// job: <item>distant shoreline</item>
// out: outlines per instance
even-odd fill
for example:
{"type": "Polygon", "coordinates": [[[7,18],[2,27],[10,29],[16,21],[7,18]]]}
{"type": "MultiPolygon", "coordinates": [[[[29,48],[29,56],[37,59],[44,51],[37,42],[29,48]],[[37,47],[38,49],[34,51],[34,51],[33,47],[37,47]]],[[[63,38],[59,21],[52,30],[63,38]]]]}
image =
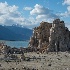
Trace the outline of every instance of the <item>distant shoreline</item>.
{"type": "Polygon", "coordinates": [[[28,42],[30,40],[0,40],[1,41],[24,41],[28,42]]]}
{"type": "Polygon", "coordinates": [[[13,47],[18,47],[16,48],[23,47],[28,47],[29,41],[30,40],[22,41],[16,41],[4,40],[0,40],[0,43],[3,43],[8,46],[13,47]]]}

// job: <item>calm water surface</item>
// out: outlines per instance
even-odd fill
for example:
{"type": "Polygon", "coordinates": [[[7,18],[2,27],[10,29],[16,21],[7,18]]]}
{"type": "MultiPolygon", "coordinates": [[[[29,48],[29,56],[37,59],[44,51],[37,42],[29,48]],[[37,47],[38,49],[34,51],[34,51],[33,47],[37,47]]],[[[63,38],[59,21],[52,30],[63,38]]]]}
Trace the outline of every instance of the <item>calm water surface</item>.
{"type": "Polygon", "coordinates": [[[4,42],[6,46],[7,45],[13,47],[18,47],[16,48],[23,47],[28,47],[28,45],[29,41],[3,41],[1,40],[0,42],[4,42]]]}

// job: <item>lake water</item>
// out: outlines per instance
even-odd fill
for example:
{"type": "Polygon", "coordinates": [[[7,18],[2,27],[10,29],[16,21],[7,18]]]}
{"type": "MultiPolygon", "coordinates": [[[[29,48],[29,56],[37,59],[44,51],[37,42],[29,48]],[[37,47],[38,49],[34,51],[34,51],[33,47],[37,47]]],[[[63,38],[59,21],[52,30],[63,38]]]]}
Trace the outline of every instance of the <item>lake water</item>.
{"type": "Polygon", "coordinates": [[[29,41],[0,41],[0,42],[4,42],[6,46],[7,45],[13,47],[18,47],[16,48],[23,47],[28,47],[28,45],[29,41]]]}

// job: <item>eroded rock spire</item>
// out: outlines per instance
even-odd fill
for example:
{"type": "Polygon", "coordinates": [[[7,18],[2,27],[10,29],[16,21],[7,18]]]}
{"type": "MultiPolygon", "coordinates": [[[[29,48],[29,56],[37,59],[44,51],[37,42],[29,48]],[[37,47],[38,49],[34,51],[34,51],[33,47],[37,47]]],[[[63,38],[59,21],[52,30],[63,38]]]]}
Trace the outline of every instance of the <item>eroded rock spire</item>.
{"type": "Polygon", "coordinates": [[[64,21],[60,21],[60,19],[56,19],[52,22],[54,23],[42,22],[41,22],[39,27],[35,27],[33,31],[33,35],[30,39],[29,46],[30,47],[35,51],[45,52],[46,51],[57,51],[55,52],[62,51],[68,51],[70,48],[70,32],[66,26],[65,28],[65,24],[64,21]]]}

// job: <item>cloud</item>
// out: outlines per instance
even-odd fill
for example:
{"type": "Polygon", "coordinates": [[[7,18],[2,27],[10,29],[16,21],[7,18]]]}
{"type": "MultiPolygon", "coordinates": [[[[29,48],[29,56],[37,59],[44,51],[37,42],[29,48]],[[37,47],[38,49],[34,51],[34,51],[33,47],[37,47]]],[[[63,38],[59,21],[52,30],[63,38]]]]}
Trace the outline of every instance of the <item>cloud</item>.
{"type": "Polygon", "coordinates": [[[31,15],[37,15],[46,14],[50,14],[48,13],[52,11],[50,10],[49,9],[42,6],[38,4],[37,4],[33,7],[35,8],[31,11],[30,12],[31,15]]]}
{"type": "MultiPolygon", "coordinates": [[[[7,21],[13,21],[14,22],[14,20],[11,20],[12,17],[14,19],[18,17],[19,18],[20,17],[20,12],[18,11],[18,6],[13,5],[13,6],[10,6],[7,4],[7,2],[4,3],[0,2],[0,24],[9,25],[11,24],[11,22],[7,22],[7,21]],[[8,23],[6,24],[6,22],[8,23]]],[[[12,24],[13,24],[13,23],[12,24]]]]}
{"type": "Polygon", "coordinates": [[[53,18],[48,17],[50,16],[44,15],[38,15],[36,18],[36,20],[40,23],[42,21],[52,22],[53,20],[53,18]]]}
{"type": "MultiPolygon", "coordinates": [[[[36,4],[33,9],[30,7],[26,7],[22,9],[26,10],[31,12],[30,13],[28,16],[28,18],[27,18],[21,15],[23,14],[19,11],[19,7],[15,5],[10,6],[10,4],[9,6],[7,2],[4,3],[0,2],[0,24],[3,25],[13,25],[14,23],[14,25],[18,24],[29,28],[32,28],[39,25],[41,21],[46,21],[51,22],[54,20],[52,19],[59,18],[59,16],[52,11],[54,10],[51,10],[48,8],[41,6],[43,5],[36,4]]],[[[68,10],[70,10],[69,8],[68,6],[68,10]]]]}
{"type": "Polygon", "coordinates": [[[27,19],[23,16],[22,15],[19,11],[18,7],[19,9],[19,7],[14,5],[10,6],[10,4],[9,6],[7,2],[4,3],[0,2],[0,25],[9,25],[7,26],[11,25],[10,26],[14,24],[14,25],[18,24],[24,26],[32,25],[34,23],[30,20],[28,19],[30,18],[27,19]]]}
{"type": "Polygon", "coordinates": [[[63,0],[63,1],[62,5],[66,5],[67,9],[65,12],[59,13],[60,17],[63,17],[61,18],[66,19],[65,23],[66,27],[68,27],[70,31],[70,24],[69,20],[66,20],[70,18],[70,0],[63,0]]]}
{"type": "Polygon", "coordinates": [[[65,1],[61,4],[65,5],[66,3],[67,7],[67,11],[69,12],[66,13],[70,13],[70,0],[63,0],[65,1]]]}
{"type": "Polygon", "coordinates": [[[65,11],[65,12],[60,14],[61,17],[70,17],[70,0],[64,0],[62,4],[63,5],[67,5],[67,11],[65,11]]]}
{"type": "Polygon", "coordinates": [[[18,7],[14,5],[12,6],[10,6],[6,3],[8,2],[2,3],[1,1],[0,6],[0,14],[5,14],[14,13],[12,12],[17,13],[19,13],[17,11],[18,7]]]}
{"type": "Polygon", "coordinates": [[[57,16],[57,15],[53,13],[53,11],[38,4],[37,4],[33,7],[35,8],[31,10],[30,13],[32,15],[36,15],[36,20],[41,22],[42,21],[49,21],[47,20],[52,19],[59,18],[59,16],[57,16]]]}
{"type": "Polygon", "coordinates": [[[23,10],[32,10],[32,8],[30,7],[24,7],[23,10]]]}
{"type": "Polygon", "coordinates": [[[70,12],[70,6],[67,7],[68,12],[70,12]]]}
{"type": "Polygon", "coordinates": [[[66,5],[64,4],[69,5],[70,5],[70,0],[63,0],[65,1],[61,4],[66,5]]]}

